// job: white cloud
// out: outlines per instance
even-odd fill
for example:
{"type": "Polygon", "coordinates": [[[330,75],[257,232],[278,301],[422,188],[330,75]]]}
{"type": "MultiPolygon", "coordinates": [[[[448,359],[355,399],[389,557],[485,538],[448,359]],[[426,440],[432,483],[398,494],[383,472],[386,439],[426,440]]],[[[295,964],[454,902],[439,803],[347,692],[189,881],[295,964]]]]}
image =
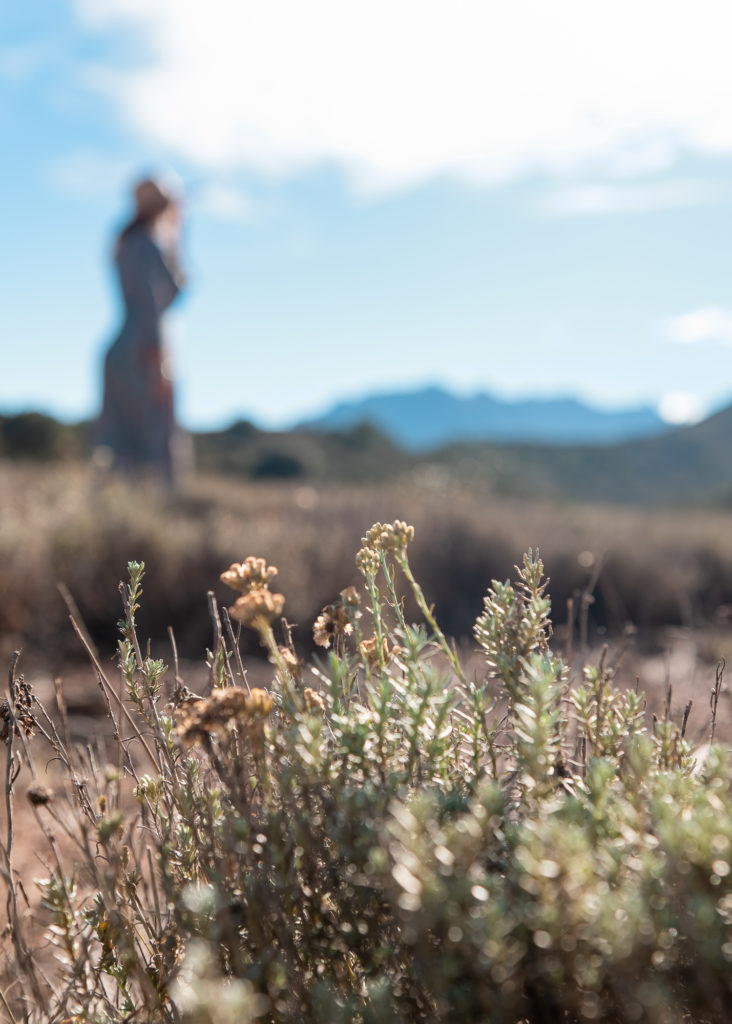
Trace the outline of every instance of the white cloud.
{"type": "Polygon", "coordinates": [[[691,344],[708,343],[732,346],[732,311],[719,307],[710,306],[698,309],[670,320],[667,325],[667,336],[673,341],[683,344],[691,344]]]}
{"type": "Polygon", "coordinates": [[[602,4],[578,0],[506,2],[502,0],[372,0],[367,4],[344,0],[151,0],[74,0],[78,14],[88,29],[108,36],[133,33],[136,66],[87,68],[87,83],[110,94],[137,135],[199,165],[222,170],[251,169],[269,175],[288,175],[325,162],[344,168],[357,188],[393,190],[442,174],[487,184],[527,173],[632,175],[667,168],[683,150],[707,154],[732,154],[732,127],[728,99],[732,92],[732,63],[729,59],[732,9],[725,0],[698,0],[694,5],[670,0],[616,0],[602,4]]]}
{"type": "Polygon", "coordinates": [[[700,396],[695,394],[682,392],[672,392],[663,396],[658,405],[658,414],[668,423],[674,425],[687,425],[699,422],[707,415],[709,407],[708,403],[700,396]]]}
{"type": "Polygon", "coordinates": [[[596,215],[628,212],[633,213],[700,205],[717,201],[726,192],[720,182],[699,180],[671,180],[650,183],[628,184],[607,183],[578,185],[558,189],[544,198],[540,205],[542,211],[551,216],[596,215]]]}

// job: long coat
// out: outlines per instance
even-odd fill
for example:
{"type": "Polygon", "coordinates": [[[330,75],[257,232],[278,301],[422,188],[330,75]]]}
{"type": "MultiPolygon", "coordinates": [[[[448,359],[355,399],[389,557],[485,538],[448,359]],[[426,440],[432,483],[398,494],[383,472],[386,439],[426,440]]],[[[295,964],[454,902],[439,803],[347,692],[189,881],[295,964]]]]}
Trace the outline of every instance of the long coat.
{"type": "Polygon", "coordinates": [[[165,312],[179,292],[181,278],[175,262],[165,255],[144,225],[136,225],[123,234],[118,243],[115,257],[125,309],[125,319],[120,332],[106,353],[103,376],[104,382],[103,403],[96,434],[97,443],[112,450],[114,467],[125,471],[150,470],[171,481],[175,477],[184,444],[175,421],[173,384],[170,375],[165,340],[165,312]]]}

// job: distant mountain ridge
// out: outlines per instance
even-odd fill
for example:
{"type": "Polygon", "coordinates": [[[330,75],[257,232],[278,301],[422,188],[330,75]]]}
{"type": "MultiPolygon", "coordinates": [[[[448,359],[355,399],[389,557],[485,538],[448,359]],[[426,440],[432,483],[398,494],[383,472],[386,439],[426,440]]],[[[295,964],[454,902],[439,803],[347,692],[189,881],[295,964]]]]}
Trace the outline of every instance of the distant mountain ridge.
{"type": "Polygon", "coordinates": [[[599,410],[573,398],[504,400],[483,392],[462,398],[438,387],[428,387],[417,391],[373,394],[362,399],[339,403],[321,416],[298,424],[295,429],[329,432],[347,430],[364,423],[369,423],[407,451],[424,452],[457,442],[476,442],[564,444],[611,444],[634,439],[655,437],[672,430],[653,408],[644,406],[616,411],[599,410]]]}

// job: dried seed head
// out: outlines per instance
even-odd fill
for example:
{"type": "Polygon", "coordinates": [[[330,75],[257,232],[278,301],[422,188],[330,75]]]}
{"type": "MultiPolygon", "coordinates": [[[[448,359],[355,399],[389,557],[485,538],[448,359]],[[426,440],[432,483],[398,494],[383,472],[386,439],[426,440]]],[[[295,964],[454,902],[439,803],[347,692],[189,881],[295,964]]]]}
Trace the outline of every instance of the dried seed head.
{"type": "Polygon", "coordinates": [[[253,688],[247,699],[245,706],[246,713],[248,717],[265,716],[269,714],[273,705],[273,698],[268,694],[266,690],[259,688],[253,688]]]}
{"type": "Polygon", "coordinates": [[[341,591],[339,597],[339,602],[344,609],[352,609],[356,618],[360,617],[360,612],[357,610],[360,608],[361,600],[360,596],[355,587],[351,586],[341,591]]]}
{"type": "Polygon", "coordinates": [[[326,607],[315,621],[313,628],[313,639],[316,644],[325,648],[328,648],[336,634],[335,622],[326,607]]]}
{"type": "Polygon", "coordinates": [[[309,711],[324,714],[326,710],[325,700],[321,694],[311,688],[306,687],[303,692],[306,706],[309,711]]]}
{"type": "Polygon", "coordinates": [[[354,631],[346,607],[339,603],[334,603],[325,607],[314,623],[313,636],[315,643],[326,648],[330,646],[331,640],[348,635],[354,631]]]}
{"type": "Polygon", "coordinates": [[[391,524],[383,524],[376,522],[362,539],[363,546],[377,551],[404,553],[407,546],[414,537],[414,528],[400,520],[396,520],[391,524]]]}
{"type": "Polygon", "coordinates": [[[238,687],[229,687],[225,689],[215,690],[209,697],[187,705],[176,712],[176,732],[183,745],[190,746],[196,743],[208,744],[211,734],[223,732],[231,725],[241,725],[248,731],[256,730],[263,722],[272,709],[273,699],[265,690],[256,688],[249,693],[238,687]]]}
{"type": "Polygon", "coordinates": [[[282,661],[285,665],[290,674],[298,683],[302,681],[302,677],[304,665],[298,658],[294,651],[289,647],[279,647],[279,653],[282,661]]]}
{"type": "Polygon", "coordinates": [[[166,713],[170,713],[187,705],[201,700],[202,698],[189,689],[186,685],[179,684],[176,689],[170,701],[165,706],[166,713]]]}
{"type": "MultiPolygon", "coordinates": [[[[373,670],[380,664],[378,641],[376,636],[373,636],[365,640],[359,645],[359,650],[369,669],[373,670]]],[[[390,648],[387,637],[383,637],[381,647],[381,663],[386,666],[399,649],[396,645],[390,648]]]]}
{"type": "Polygon", "coordinates": [[[229,610],[230,617],[251,628],[260,628],[264,624],[269,624],[281,615],[284,607],[285,599],[282,594],[273,594],[267,589],[253,589],[239,598],[229,610]]]}
{"type": "Polygon", "coordinates": [[[248,556],[243,563],[233,563],[220,577],[221,581],[233,589],[246,594],[250,592],[267,588],[272,578],[279,572],[275,566],[267,566],[265,559],[248,556]]]}
{"type": "Polygon", "coordinates": [[[373,579],[376,575],[380,567],[380,558],[378,553],[373,547],[365,546],[358,551],[356,558],[356,567],[361,572],[364,577],[373,579]]]}
{"type": "Polygon", "coordinates": [[[27,798],[32,805],[37,806],[42,806],[51,802],[54,797],[54,792],[51,788],[37,782],[30,785],[26,794],[27,798]]]}
{"type": "Polygon", "coordinates": [[[360,596],[354,587],[348,587],[340,592],[337,601],[324,607],[313,628],[314,641],[319,645],[328,648],[332,639],[352,634],[353,630],[353,623],[361,617],[360,606],[360,596]]]}
{"type": "MultiPolygon", "coordinates": [[[[19,726],[28,737],[35,734],[35,722],[32,712],[33,698],[31,685],[25,681],[22,675],[13,680],[13,711],[17,736],[19,726]]],[[[0,701],[0,741],[5,741],[8,737],[11,714],[9,701],[4,699],[0,701]]]]}

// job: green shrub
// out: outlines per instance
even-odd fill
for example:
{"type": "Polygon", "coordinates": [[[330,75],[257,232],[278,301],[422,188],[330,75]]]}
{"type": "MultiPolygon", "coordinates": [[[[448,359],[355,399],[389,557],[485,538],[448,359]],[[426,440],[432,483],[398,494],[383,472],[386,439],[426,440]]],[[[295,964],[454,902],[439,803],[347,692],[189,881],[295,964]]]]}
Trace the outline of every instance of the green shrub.
{"type": "Polygon", "coordinates": [[[323,654],[304,666],[278,625],[285,598],[271,587],[277,570],[251,557],[221,577],[241,595],[216,625],[216,645],[208,655],[211,692],[194,696],[178,676],[166,692],[165,666],[147,655],[135,628],[144,567],[130,562],[120,649],[123,696],[97,666],[116,741],[116,765],[99,765],[91,749],[73,750],[18,676],[3,712],[10,788],[26,786],[37,825],[49,846],[49,876],[40,883],[48,940],[58,949],[58,977],[45,981],[13,880],[11,830],[0,868],[8,886],[13,971],[23,979],[23,990],[4,987],[3,1003],[16,1020],[247,1022],[619,1022],[725,1021],[732,996],[732,805],[727,754],[713,745],[701,765],[675,722],[645,722],[643,695],[616,691],[603,664],[586,668],[578,686],[551,649],[550,607],[539,554],[525,556],[515,585],[493,581],[474,630],[485,657],[485,674],[469,679],[411,571],[407,552],[414,530],[399,521],[370,529],[356,558],[364,587],[345,589],[313,624],[323,654]],[[271,688],[250,690],[234,632],[253,629],[273,663],[271,688]],[[66,789],[56,798],[37,781],[39,748],[25,733],[41,732],[66,771],[66,789]],[[403,617],[406,593],[424,620],[415,626],[403,617]],[[75,856],[64,861],[58,836],[65,834],[75,856]]]}

